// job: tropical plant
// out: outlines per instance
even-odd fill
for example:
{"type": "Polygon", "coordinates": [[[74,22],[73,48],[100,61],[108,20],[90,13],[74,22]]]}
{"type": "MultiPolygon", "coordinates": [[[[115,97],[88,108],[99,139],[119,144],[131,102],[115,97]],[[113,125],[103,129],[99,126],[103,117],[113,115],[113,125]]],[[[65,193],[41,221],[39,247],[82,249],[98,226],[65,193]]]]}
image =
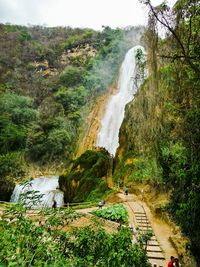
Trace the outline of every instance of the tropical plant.
{"type": "Polygon", "coordinates": [[[128,222],[128,214],[123,204],[116,204],[118,205],[109,206],[111,207],[96,210],[92,212],[94,214],[100,217],[114,221],[123,223],[127,224],[128,222]]]}

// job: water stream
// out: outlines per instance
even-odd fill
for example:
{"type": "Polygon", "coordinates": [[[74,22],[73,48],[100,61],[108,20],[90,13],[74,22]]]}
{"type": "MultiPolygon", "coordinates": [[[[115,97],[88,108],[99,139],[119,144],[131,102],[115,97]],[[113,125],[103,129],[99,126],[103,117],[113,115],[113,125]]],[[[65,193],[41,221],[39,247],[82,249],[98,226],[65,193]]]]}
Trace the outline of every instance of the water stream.
{"type": "Polygon", "coordinates": [[[24,194],[25,196],[25,204],[29,206],[30,206],[31,203],[31,208],[35,208],[52,207],[54,200],[56,201],[57,207],[61,207],[64,203],[64,199],[63,192],[58,189],[59,187],[58,180],[58,176],[47,176],[49,177],[41,176],[43,177],[36,178],[27,183],[23,184],[16,185],[12,195],[11,198],[11,202],[16,202],[16,203],[20,202],[21,199],[24,194]]]}
{"type": "Polygon", "coordinates": [[[140,85],[143,79],[136,79],[138,75],[137,70],[137,66],[135,58],[136,53],[138,49],[144,50],[144,48],[140,46],[135,46],[128,51],[123,62],[121,67],[119,80],[118,83],[118,90],[116,94],[111,97],[109,101],[104,115],[101,121],[101,126],[100,130],[98,134],[96,146],[99,147],[104,147],[111,155],[115,156],[116,151],[119,145],[119,131],[124,117],[125,109],[126,104],[130,102],[133,98],[139,85],[140,85]]]}

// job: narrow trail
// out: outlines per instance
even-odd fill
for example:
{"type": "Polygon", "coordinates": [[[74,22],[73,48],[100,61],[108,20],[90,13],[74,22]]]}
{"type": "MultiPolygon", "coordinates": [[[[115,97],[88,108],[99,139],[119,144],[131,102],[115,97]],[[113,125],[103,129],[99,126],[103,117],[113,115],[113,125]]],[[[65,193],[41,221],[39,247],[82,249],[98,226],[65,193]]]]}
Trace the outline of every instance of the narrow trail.
{"type": "Polygon", "coordinates": [[[130,194],[127,196],[121,193],[118,194],[118,195],[124,203],[127,209],[129,217],[129,224],[135,228],[139,228],[140,231],[143,232],[146,230],[152,230],[153,234],[152,238],[150,240],[147,245],[147,254],[150,262],[152,266],[161,267],[167,266],[167,262],[168,262],[171,255],[178,256],[175,250],[172,246],[169,240],[170,236],[173,236],[172,231],[166,223],[160,219],[155,217],[150,210],[146,203],[142,201],[134,194],[130,194]]]}

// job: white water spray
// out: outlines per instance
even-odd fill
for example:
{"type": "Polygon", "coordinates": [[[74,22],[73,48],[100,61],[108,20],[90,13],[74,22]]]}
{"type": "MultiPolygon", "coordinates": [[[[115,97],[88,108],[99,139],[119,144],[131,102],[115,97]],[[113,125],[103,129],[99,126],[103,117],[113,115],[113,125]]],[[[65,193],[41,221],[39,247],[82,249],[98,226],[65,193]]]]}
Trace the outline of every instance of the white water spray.
{"type": "Polygon", "coordinates": [[[97,142],[96,146],[100,147],[104,147],[110,154],[114,156],[119,145],[119,131],[124,117],[125,109],[126,104],[130,102],[133,98],[139,85],[140,85],[142,81],[141,77],[137,77],[138,73],[137,72],[137,66],[135,56],[138,49],[144,50],[144,48],[140,46],[135,46],[128,51],[123,62],[121,67],[119,80],[118,83],[118,90],[116,94],[112,96],[108,104],[104,115],[101,121],[101,128],[97,138],[97,142]]]}
{"type": "MultiPolygon", "coordinates": [[[[27,193],[33,190],[39,192],[37,193],[42,195],[38,202],[33,204],[32,208],[52,207],[54,200],[56,201],[57,205],[57,207],[60,207],[64,205],[64,199],[63,192],[57,189],[59,187],[58,180],[58,176],[53,176],[49,177],[42,177],[36,178],[25,184],[17,185],[16,185],[12,195],[11,198],[11,202],[16,202],[16,203],[20,202],[20,195],[24,193],[27,193]]],[[[31,198],[29,201],[28,199],[25,201],[26,205],[28,201],[31,202],[31,198]]]]}

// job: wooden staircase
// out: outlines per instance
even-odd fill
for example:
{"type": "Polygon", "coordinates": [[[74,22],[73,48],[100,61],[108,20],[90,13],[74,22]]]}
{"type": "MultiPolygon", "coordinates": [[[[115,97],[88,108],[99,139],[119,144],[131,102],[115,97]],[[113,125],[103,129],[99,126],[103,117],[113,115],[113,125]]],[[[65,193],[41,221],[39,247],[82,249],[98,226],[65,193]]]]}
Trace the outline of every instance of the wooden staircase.
{"type": "Polygon", "coordinates": [[[141,233],[145,233],[145,231],[151,230],[153,233],[153,235],[149,241],[148,241],[146,249],[148,258],[151,263],[153,267],[164,267],[164,264],[165,258],[161,249],[158,241],[154,233],[150,223],[147,217],[147,215],[143,206],[142,207],[141,211],[134,211],[135,219],[136,223],[138,228],[141,233]]]}

